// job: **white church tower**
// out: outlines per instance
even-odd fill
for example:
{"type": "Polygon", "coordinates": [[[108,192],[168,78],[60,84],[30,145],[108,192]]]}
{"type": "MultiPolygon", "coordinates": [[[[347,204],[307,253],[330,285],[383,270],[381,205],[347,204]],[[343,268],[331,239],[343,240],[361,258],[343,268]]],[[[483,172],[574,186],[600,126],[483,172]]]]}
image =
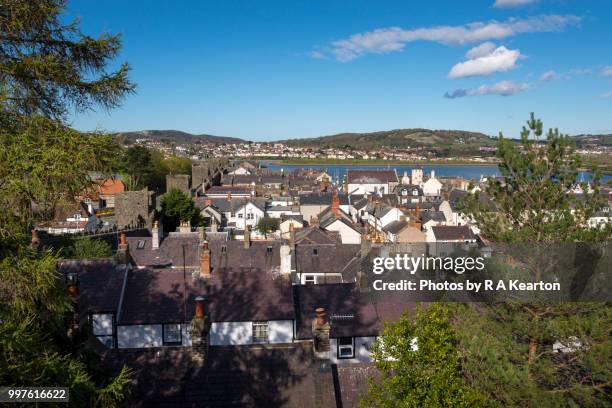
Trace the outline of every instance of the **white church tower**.
{"type": "Polygon", "coordinates": [[[415,185],[422,186],[423,182],[423,170],[421,167],[417,167],[412,169],[412,184],[415,185]]]}

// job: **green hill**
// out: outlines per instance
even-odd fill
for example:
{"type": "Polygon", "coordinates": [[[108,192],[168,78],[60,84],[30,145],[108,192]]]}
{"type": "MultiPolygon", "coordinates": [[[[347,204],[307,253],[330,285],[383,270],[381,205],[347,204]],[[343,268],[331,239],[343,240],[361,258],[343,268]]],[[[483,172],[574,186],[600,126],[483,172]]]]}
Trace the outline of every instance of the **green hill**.
{"type": "Polygon", "coordinates": [[[456,154],[463,153],[474,153],[478,148],[495,145],[496,140],[482,133],[456,130],[433,130],[416,128],[418,129],[400,129],[367,133],[344,133],[328,136],[312,138],[284,140],[284,143],[293,146],[332,148],[351,148],[363,150],[372,150],[380,148],[424,148],[443,151],[451,151],[456,154]]]}
{"type": "Polygon", "coordinates": [[[174,130],[145,130],[143,131],[136,131],[120,132],[115,134],[117,137],[125,139],[126,142],[132,143],[139,139],[145,139],[163,142],[190,143],[241,143],[245,141],[236,137],[217,136],[205,134],[198,134],[196,135],[185,132],[174,130]]]}

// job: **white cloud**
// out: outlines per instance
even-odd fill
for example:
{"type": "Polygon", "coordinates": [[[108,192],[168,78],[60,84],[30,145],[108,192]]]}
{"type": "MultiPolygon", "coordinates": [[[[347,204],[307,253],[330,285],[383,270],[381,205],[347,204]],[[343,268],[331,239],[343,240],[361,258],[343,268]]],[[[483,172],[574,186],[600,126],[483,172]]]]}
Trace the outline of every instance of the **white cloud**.
{"type": "Polygon", "coordinates": [[[516,63],[521,55],[519,50],[510,50],[503,46],[501,46],[493,50],[489,50],[488,54],[483,54],[489,46],[483,47],[483,45],[471,49],[466,55],[482,55],[454,65],[451,69],[448,75],[449,78],[459,78],[486,75],[490,75],[496,72],[504,72],[516,68],[516,63]]]}
{"type": "Polygon", "coordinates": [[[495,2],[493,6],[499,8],[504,8],[517,7],[535,3],[539,0],[495,0],[495,2]]]}
{"type": "Polygon", "coordinates": [[[462,45],[494,40],[499,40],[523,33],[544,32],[554,32],[563,30],[568,26],[578,25],[582,21],[580,17],[572,15],[543,15],[523,19],[511,18],[503,22],[492,20],[488,22],[477,22],[456,26],[442,26],[418,28],[410,30],[405,30],[398,27],[382,28],[363,33],[357,33],[347,38],[331,42],[328,52],[340,61],[350,61],[367,54],[384,54],[403,50],[407,43],[417,41],[429,41],[447,45],[462,45]]]}
{"type": "Polygon", "coordinates": [[[610,91],[605,93],[604,93],[600,95],[603,98],[608,98],[612,97],[612,91],[610,91]]]}
{"type": "Polygon", "coordinates": [[[556,73],[557,72],[553,70],[549,70],[541,75],[540,77],[540,81],[546,82],[558,79],[560,78],[560,75],[556,73]]]}
{"type": "Polygon", "coordinates": [[[453,99],[468,96],[499,95],[504,96],[508,96],[523,92],[529,89],[529,85],[526,83],[517,83],[505,80],[491,85],[482,85],[476,88],[466,89],[457,89],[452,92],[448,92],[443,96],[446,98],[453,99]]]}
{"type": "Polygon", "coordinates": [[[494,51],[496,47],[495,43],[491,42],[486,42],[472,48],[466,53],[466,58],[473,59],[485,56],[490,54],[494,51]]]}
{"type": "Polygon", "coordinates": [[[612,76],[612,66],[604,66],[601,71],[601,75],[607,77],[612,76]]]}

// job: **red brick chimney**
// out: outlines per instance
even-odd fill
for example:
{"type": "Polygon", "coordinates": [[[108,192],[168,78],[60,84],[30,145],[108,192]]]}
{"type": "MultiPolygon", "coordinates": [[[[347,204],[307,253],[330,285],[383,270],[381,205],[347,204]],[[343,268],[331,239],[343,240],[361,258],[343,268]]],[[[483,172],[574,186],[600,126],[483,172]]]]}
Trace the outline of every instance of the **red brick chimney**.
{"type": "Polygon", "coordinates": [[[420,220],[420,208],[418,202],[415,209],[415,218],[417,222],[420,220]]]}
{"type": "Polygon", "coordinates": [[[211,274],[210,256],[210,252],[207,241],[203,241],[200,247],[200,278],[209,278],[211,274]]]}
{"type": "Polygon", "coordinates": [[[40,241],[37,230],[34,227],[31,231],[31,247],[33,248],[37,248],[40,243],[40,241]]]}
{"type": "Polygon", "coordinates": [[[119,263],[125,264],[129,263],[129,244],[127,243],[126,236],[124,232],[121,232],[119,238],[119,243],[117,253],[117,259],[119,263]]]}
{"type": "Polygon", "coordinates": [[[334,217],[339,218],[340,216],[339,210],[340,208],[340,201],[338,196],[337,193],[335,193],[332,198],[331,208],[332,214],[333,212],[334,217]]]}
{"type": "Polygon", "coordinates": [[[127,249],[128,246],[125,233],[121,231],[120,236],[119,249],[127,249]]]}
{"type": "Polygon", "coordinates": [[[195,317],[196,319],[200,319],[204,318],[204,297],[198,295],[195,299],[195,317]]]}

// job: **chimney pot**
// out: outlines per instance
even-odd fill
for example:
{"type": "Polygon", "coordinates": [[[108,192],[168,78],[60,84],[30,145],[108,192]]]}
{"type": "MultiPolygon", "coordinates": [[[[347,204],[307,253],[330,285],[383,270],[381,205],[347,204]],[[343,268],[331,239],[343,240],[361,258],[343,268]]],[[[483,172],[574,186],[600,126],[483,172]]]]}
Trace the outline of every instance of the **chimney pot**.
{"type": "Polygon", "coordinates": [[[200,319],[204,318],[204,301],[206,299],[202,296],[197,296],[195,299],[195,318],[200,319]]]}
{"type": "Polygon", "coordinates": [[[315,309],[316,317],[316,321],[318,326],[321,326],[325,324],[325,309],[322,307],[320,307],[315,309]]]}
{"type": "Polygon", "coordinates": [[[38,232],[34,227],[31,231],[31,245],[32,247],[36,247],[40,244],[40,240],[38,234],[38,232]]]}

